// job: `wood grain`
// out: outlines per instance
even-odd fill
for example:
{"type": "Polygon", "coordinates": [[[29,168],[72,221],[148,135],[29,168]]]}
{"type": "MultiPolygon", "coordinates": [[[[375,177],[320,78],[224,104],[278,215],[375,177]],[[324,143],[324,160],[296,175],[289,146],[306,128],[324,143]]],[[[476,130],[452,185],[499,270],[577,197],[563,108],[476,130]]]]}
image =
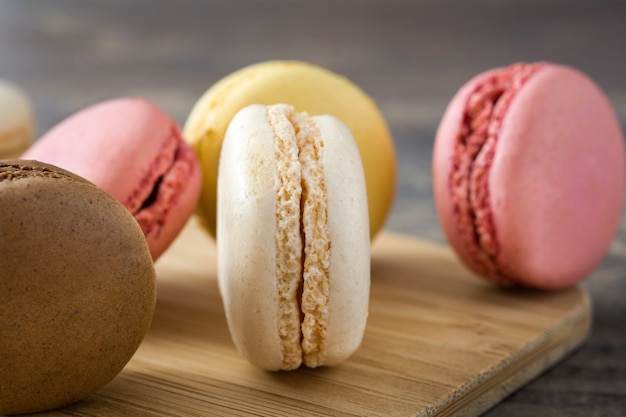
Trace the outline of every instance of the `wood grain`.
{"type": "Polygon", "coordinates": [[[370,313],[362,347],[342,366],[272,373],[256,369],[241,357],[230,340],[215,278],[215,246],[193,219],[175,244],[157,264],[159,287],[158,303],[151,330],[137,353],[122,373],[102,390],[75,405],[46,414],[52,416],[158,416],[255,415],[288,416],[296,415],[385,416],[477,416],[584,342],[590,326],[591,307],[586,293],[579,288],[553,293],[519,290],[502,290],[472,276],[460,266],[447,248],[391,233],[383,234],[373,245],[370,313]]]}

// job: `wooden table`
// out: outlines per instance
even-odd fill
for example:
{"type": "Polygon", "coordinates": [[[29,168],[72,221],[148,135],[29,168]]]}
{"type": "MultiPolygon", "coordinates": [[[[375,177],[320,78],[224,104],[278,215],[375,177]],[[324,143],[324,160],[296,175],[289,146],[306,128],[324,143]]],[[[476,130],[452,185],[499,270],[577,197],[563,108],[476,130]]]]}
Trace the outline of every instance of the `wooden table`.
{"type": "MultiPolygon", "coordinates": [[[[290,58],[313,62],[348,76],[377,100],[394,134],[399,160],[399,183],[396,204],[386,227],[445,245],[434,209],[431,186],[431,158],[433,134],[447,102],[461,84],[481,70],[518,61],[547,60],[572,65],[588,73],[607,91],[623,124],[626,120],[626,1],[578,0],[435,1],[367,0],[298,2],[282,1],[109,1],[105,2],[0,0],[0,77],[21,85],[33,97],[40,134],[69,114],[92,103],[117,96],[140,95],[155,102],[182,123],[196,99],[211,84],[234,69],[262,60],[290,58]]],[[[570,356],[486,413],[490,416],[587,416],[592,415],[617,416],[626,412],[626,232],[624,221],[607,258],[585,283],[594,307],[593,330],[586,343],[570,356]]]]}

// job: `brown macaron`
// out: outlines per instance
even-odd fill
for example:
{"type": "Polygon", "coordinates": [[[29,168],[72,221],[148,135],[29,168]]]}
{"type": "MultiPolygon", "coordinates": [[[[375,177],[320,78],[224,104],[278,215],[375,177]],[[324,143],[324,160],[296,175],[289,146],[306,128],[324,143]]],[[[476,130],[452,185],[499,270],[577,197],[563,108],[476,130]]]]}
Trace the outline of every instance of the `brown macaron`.
{"type": "Polygon", "coordinates": [[[117,200],[84,179],[54,166],[33,161],[0,161],[0,316],[0,414],[14,414],[44,411],[64,406],[82,399],[111,381],[129,361],[141,343],[151,323],[156,301],[156,274],[144,235],[135,219],[117,200]]]}

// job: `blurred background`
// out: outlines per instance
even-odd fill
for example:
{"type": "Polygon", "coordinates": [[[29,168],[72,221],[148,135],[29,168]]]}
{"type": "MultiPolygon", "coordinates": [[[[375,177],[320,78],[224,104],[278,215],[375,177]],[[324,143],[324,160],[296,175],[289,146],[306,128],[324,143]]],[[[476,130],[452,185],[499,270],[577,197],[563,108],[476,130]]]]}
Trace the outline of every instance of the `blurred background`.
{"type": "MultiPolygon", "coordinates": [[[[626,1],[622,0],[318,0],[314,1],[158,0],[144,1],[0,0],[0,77],[21,86],[31,96],[36,111],[38,136],[72,113],[98,101],[121,96],[140,95],[154,102],[183,124],[196,99],[214,82],[240,67],[271,59],[296,59],[311,62],[347,76],[376,100],[393,133],[398,153],[399,182],[395,206],[387,224],[389,228],[440,243],[445,243],[435,212],[431,186],[431,151],[437,124],[450,98],[465,81],[483,70],[516,62],[546,60],[573,66],[587,73],[604,89],[614,105],[622,123],[626,126],[626,1]]],[[[491,411],[490,415],[594,415],[613,416],[626,414],[626,257],[625,221],[602,267],[586,283],[595,305],[594,331],[588,343],[578,352],[491,411]]]]}

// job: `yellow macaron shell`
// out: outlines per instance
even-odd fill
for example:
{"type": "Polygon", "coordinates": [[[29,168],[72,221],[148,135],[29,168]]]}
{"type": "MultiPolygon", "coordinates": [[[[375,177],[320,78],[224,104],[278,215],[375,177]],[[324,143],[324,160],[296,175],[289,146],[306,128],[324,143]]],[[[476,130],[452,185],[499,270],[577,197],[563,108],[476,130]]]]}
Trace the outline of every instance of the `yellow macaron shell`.
{"type": "Polygon", "coordinates": [[[251,104],[267,104],[286,103],[292,105],[297,112],[306,112],[311,115],[329,114],[338,118],[350,129],[359,149],[365,172],[370,218],[370,236],[374,237],[382,227],[390,210],[395,193],[396,183],[396,162],[393,140],[387,125],[375,102],[362,90],[348,79],[318,66],[298,61],[267,61],[243,68],[218,81],[198,100],[185,123],[183,134],[195,149],[202,164],[204,184],[199,203],[199,215],[211,234],[215,237],[217,175],[222,141],[230,121],[239,110],[251,104]]]}

